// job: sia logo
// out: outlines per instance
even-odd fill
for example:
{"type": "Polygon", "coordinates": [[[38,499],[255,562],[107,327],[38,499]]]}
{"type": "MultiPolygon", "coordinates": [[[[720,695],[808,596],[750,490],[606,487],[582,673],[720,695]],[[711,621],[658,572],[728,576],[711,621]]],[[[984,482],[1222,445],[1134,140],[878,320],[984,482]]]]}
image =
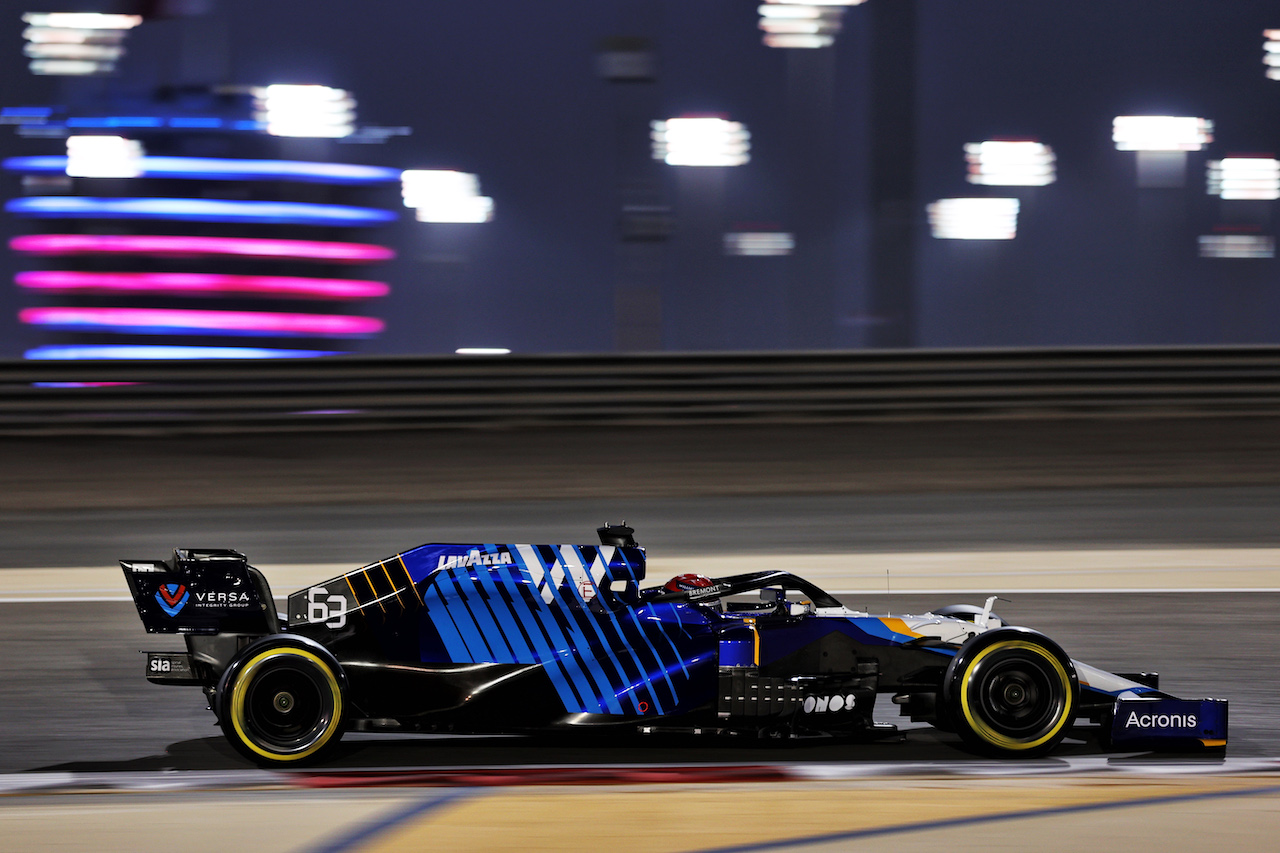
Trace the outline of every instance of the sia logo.
{"type": "Polygon", "coordinates": [[[189,592],[183,584],[162,584],[156,592],[155,597],[163,611],[171,617],[175,617],[183,609],[190,597],[189,592]]]}

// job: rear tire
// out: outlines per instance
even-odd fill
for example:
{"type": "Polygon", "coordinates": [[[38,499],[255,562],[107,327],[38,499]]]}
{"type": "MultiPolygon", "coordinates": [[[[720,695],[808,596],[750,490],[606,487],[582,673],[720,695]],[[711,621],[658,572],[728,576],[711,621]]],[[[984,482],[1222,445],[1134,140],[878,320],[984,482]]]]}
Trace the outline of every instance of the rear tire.
{"type": "Polygon", "coordinates": [[[345,680],[337,663],[325,649],[317,644],[268,638],[247,648],[230,664],[219,685],[219,722],[226,738],[242,755],[263,766],[290,766],[317,761],[336,745],[343,734],[345,706],[345,680]]]}
{"type": "Polygon", "coordinates": [[[951,721],[966,744],[984,753],[1002,757],[1037,757],[1050,752],[1066,736],[1079,704],[1079,684],[1072,662],[1062,649],[1042,634],[1022,628],[1001,628],[978,635],[966,643],[949,666],[944,684],[945,704],[951,721]]]}

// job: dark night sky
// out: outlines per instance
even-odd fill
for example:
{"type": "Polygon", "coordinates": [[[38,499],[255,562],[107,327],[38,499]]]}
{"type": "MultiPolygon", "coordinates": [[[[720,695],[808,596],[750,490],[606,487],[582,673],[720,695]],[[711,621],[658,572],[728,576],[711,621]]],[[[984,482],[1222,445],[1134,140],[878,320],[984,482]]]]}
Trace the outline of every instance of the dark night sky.
{"type": "MultiPolygon", "coordinates": [[[[870,45],[868,5],[849,9],[832,58],[830,213],[825,215],[826,252],[815,266],[790,258],[722,258],[719,233],[753,225],[796,231],[803,251],[812,195],[796,190],[795,175],[811,143],[787,82],[805,79],[807,59],[761,45],[754,0],[561,0],[552,3],[290,0],[220,0],[216,16],[146,24],[130,36],[118,90],[175,82],[317,82],[353,91],[362,123],[413,127],[413,135],[381,145],[284,145],[281,156],[317,150],[352,163],[474,171],[496,206],[495,221],[477,226],[431,226],[405,220],[390,229],[402,257],[385,270],[394,294],[370,311],[389,320],[386,334],[361,346],[367,352],[451,352],[456,346],[503,345],[524,352],[589,352],[615,349],[615,296],[626,283],[650,283],[662,294],[661,346],[668,350],[867,346],[868,303],[870,45]],[[749,126],[752,162],[716,177],[684,174],[646,159],[647,121],[688,112],[722,113],[749,126]],[[665,245],[625,249],[616,237],[620,179],[650,181],[676,214],[675,234],[665,245]],[[612,34],[644,34],[658,42],[660,77],[656,84],[610,84],[595,75],[596,42],[612,34]],[[794,298],[797,279],[818,269],[824,290],[816,311],[794,298]]],[[[1221,202],[1204,194],[1204,162],[1230,153],[1280,150],[1280,82],[1264,79],[1261,30],[1280,26],[1280,7],[1262,0],[1029,3],[1024,0],[917,0],[917,276],[911,340],[925,347],[1280,342],[1280,287],[1276,260],[1208,260],[1197,257],[1196,236],[1238,219],[1274,233],[1270,203],[1221,202]],[[1137,189],[1134,153],[1116,151],[1109,136],[1114,115],[1146,113],[1200,115],[1215,121],[1215,143],[1190,155],[1184,189],[1137,189]],[[1058,183],[1010,192],[965,184],[962,145],[997,136],[1036,137],[1058,155],[1058,183]],[[933,199],[966,195],[1015,195],[1024,201],[1017,240],[1010,242],[941,241],[929,237],[924,206],[933,199]]],[[[109,9],[110,3],[33,3],[2,3],[0,104],[48,103],[67,96],[57,81],[29,76],[21,55],[21,12],[33,9],[109,9]]],[[[0,357],[16,356],[39,339],[13,320],[30,298],[9,285],[0,290],[0,357]]],[[[57,153],[57,142],[22,140],[0,127],[0,154],[57,153]]]]}

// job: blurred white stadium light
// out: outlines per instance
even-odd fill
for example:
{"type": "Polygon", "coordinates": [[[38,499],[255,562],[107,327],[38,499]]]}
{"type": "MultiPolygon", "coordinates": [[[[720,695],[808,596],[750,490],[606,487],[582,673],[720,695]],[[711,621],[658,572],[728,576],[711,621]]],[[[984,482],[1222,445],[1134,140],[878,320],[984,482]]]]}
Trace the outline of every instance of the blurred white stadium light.
{"type": "Polygon", "coordinates": [[[933,237],[941,239],[984,240],[1010,240],[1016,237],[1017,218],[1020,206],[1019,200],[1011,198],[955,198],[939,200],[926,207],[933,237]]]}
{"type": "Polygon", "coordinates": [[[342,138],[355,133],[355,100],[347,91],[318,85],[275,84],[264,87],[255,87],[251,90],[255,100],[255,120],[263,123],[268,134],[284,137],[342,138]]]}
{"type": "Polygon", "coordinates": [[[141,142],[117,136],[92,135],[88,136],[69,136],[66,141],[67,160],[66,165],[66,175],[73,177],[118,178],[131,178],[140,176],[144,172],[143,161],[145,153],[141,142]]]}
{"type": "Polygon", "coordinates": [[[1280,29],[1268,29],[1263,32],[1265,38],[1263,63],[1267,66],[1266,75],[1270,80],[1280,80],[1280,29]]]}
{"type": "Polygon", "coordinates": [[[854,0],[850,2],[824,2],[813,0],[806,2],[787,2],[783,0],[767,0],[757,9],[760,16],[759,29],[764,32],[763,43],[767,46],[775,48],[821,48],[831,46],[842,27],[843,6],[856,5],[865,0],[854,0]]]}
{"type": "Polygon", "coordinates": [[[1044,186],[1056,181],[1056,157],[1050,147],[1033,140],[990,140],[979,143],[971,143],[964,145],[968,167],[967,181],[974,184],[997,186],[1044,186]]]}
{"type": "Polygon", "coordinates": [[[29,69],[33,74],[49,76],[86,76],[107,73],[114,69],[114,65],[108,65],[101,62],[86,60],[44,59],[35,59],[29,65],[29,69]]]}
{"type": "Polygon", "coordinates": [[[28,13],[23,15],[23,21],[35,27],[47,27],[92,30],[128,30],[142,23],[142,17],[137,15],[115,14],[108,14],[92,12],[55,12],[51,13],[28,13]]]}
{"type": "Polygon", "coordinates": [[[1211,234],[1198,237],[1200,257],[1219,259],[1244,259],[1273,258],[1275,254],[1275,240],[1273,236],[1237,234],[1211,234]]]}
{"type": "Polygon", "coordinates": [[[506,355],[511,353],[510,348],[488,347],[463,347],[455,350],[455,354],[464,355],[506,355]]]}
{"type": "Polygon", "coordinates": [[[669,165],[710,167],[743,165],[749,161],[750,134],[742,124],[715,117],[682,117],[651,122],[651,134],[653,158],[665,161],[669,165]]]}
{"type": "Polygon", "coordinates": [[[406,207],[415,208],[417,221],[437,223],[484,223],[493,218],[493,199],[481,195],[477,175],[449,170],[406,170],[401,174],[402,196],[406,207]]]}
{"type": "Polygon", "coordinates": [[[115,61],[122,54],[122,48],[107,45],[56,43],[45,43],[43,44],[32,44],[27,47],[25,52],[28,57],[43,59],[58,59],[81,60],[100,62],[108,62],[115,61]]]}
{"type": "Polygon", "coordinates": [[[724,251],[727,256],[785,256],[791,254],[795,246],[794,234],[785,232],[729,232],[724,235],[724,251]]]}
{"type": "Polygon", "coordinates": [[[1193,151],[1202,149],[1204,145],[1212,141],[1213,122],[1204,118],[1165,116],[1117,116],[1113,123],[1113,137],[1117,150],[1126,151],[1193,151]]]}
{"type": "Polygon", "coordinates": [[[1280,161],[1264,156],[1241,157],[1237,156],[1209,162],[1207,168],[1207,190],[1210,195],[1215,195],[1225,200],[1271,200],[1280,199],[1280,161]]]}
{"type": "Polygon", "coordinates": [[[28,25],[22,33],[26,43],[23,53],[30,59],[29,70],[36,75],[81,76],[109,73],[114,70],[116,61],[124,54],[122,42],[127,31],[142,23],[142,16],[80,12],[76,13],[26,13],[21,17],[28,25]]]}

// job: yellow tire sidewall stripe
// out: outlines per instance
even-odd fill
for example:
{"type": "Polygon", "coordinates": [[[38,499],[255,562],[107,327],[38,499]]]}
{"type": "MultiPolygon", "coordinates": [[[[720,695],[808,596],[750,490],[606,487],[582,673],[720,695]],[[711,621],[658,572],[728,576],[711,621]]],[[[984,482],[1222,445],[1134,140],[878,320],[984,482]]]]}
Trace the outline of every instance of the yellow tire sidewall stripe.
{"type": "Polygon", "coordinates": [[[1021,640],[1005,640],[991,645],[981,651],[966,665],[962,675],[960,696],[961,708],[972,731],[988,743],[1005,749],[1021,751],[1033,749],[1049,741],[1063,729],[1073,717],[1074,711],[1070,677],[1057,657],[1040,645],[1021,640]],[[1061,684],[1065,696],[1063,711],[1060,718],[1050,731],[1035,740],[1027,741],[1016,740],[996,731],[972,711],[969,696],[970,679],[975,667],[990,654],[1005,649],[1018,649],[1034,653],[1050,663],[1061,684]]]}
{"type": "Polygon", "coordinates": [[[231,698],[231,722],[241,742],[254,752],[266,758],[276,761],[298,761],[313,755],[330,740],[340,725],[343,710],[341,689],[328,664],[315,654],[307,650],[294,647],[282,647],[265,650],[253,656],[237,675],[231,698]],[[297,753],[283,753],[267,751],[255,744],[246,733],[246,722],[244,707],[247,690],[254,674],[262,664],[275,658],[287,656],[303,658],[316,664],[324,675],[334,701],[334,711],[328,726],[316,741],[309,747],[297,753]]]}

